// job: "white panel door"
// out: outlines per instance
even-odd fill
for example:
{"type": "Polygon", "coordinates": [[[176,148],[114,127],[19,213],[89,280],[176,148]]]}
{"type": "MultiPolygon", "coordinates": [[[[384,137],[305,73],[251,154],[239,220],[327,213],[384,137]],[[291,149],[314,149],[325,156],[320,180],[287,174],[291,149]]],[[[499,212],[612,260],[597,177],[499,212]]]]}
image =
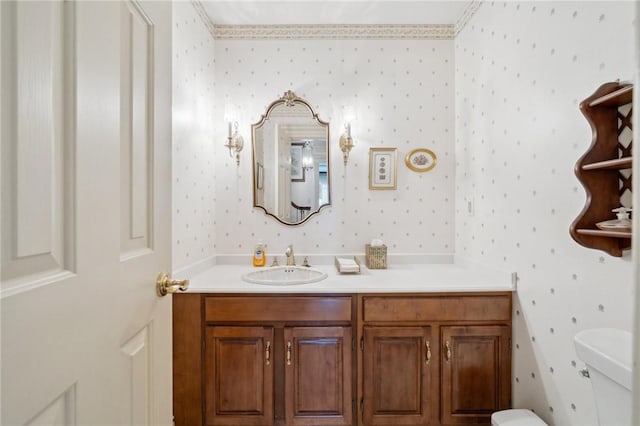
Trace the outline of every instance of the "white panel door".
{"type": "Polygon", "coordinates": [[[0,303],[1,325],[1,425],[168,425],[172,424],[171,371],[171,297],[156,297],[155,280],[158,272],[170,270],[171,3],[127,0],[86,2],[48,0],[38,2],[0,1],[0,47],[1,223],[2,227],[0,303]]]}

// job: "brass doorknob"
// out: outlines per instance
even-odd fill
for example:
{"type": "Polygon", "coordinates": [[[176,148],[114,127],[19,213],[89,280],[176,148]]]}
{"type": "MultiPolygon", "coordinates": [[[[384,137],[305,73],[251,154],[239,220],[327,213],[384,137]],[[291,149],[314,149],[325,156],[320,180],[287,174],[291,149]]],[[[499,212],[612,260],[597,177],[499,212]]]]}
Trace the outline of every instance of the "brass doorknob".
{"type": "Polygon", "coordinates": [[[165,296],[170,293],[175,293],[179,291],[187,291],[189,284],[189,280],[172,280],[167,273],[160,273],[157,278],[156,285],[157,295],[161,297],[165,296]]]}

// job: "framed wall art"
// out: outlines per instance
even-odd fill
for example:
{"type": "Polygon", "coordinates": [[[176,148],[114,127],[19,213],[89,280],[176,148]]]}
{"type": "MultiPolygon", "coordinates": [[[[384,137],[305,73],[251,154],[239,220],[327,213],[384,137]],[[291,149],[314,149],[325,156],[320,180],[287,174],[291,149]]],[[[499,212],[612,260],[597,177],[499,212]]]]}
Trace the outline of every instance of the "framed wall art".
{"type": "Polygon", "coordinates": [[[374,190],[388,190],[397,188],[397,148],[370,148],[369,155],[369,189],[374,190]]]}
{"type": "Polygon", "coordinates": [[[432,151],[428,149],[424,148],[419,148],[413,150],[406,155],[405,159],[405,163],[410,170],[417,172],[426,172],[432,170],[436,166],[437,162],[437,158],[436,154],[432,151]]]}

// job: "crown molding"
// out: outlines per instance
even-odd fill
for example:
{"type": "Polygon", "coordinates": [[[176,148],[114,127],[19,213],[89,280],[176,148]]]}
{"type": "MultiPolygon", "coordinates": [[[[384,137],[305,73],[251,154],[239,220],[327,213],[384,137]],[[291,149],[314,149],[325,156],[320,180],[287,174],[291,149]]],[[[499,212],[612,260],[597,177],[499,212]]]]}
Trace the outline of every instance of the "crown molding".
{"type": "Polygon", "coordinates": [[[465,9],[462,14],[456,22],[454,28],[454,39],[460,33],[475,14],[482,4],[484,2],[481,0],[474,0],[469,3],[465,9]]]}
{"type": "Polygon", "coordinates": [[[454,25],[428,25],[423,25],[214,25],[214,39],[229,39],[252,40],[260,39],[269,40],[299,40],[322,39],[376,39],[452,39],[454,35],[454,25]]]}
{"type": "Polygon", "coordinates": [[[397,39],[446,40],[453,39],[461,32],[483,3],[483,0],[474,0],[470,2],[454,25],[450,24],[428,24],[368,25],[215,25],[206,11],[200,0],[190,0],[193,6],[206,28],[214,39],[257,40],[308,40],[319,39],[366,40],[397,39]]]}
{"type": "Polygon", "coordinates": [[[191,3],[203,23],[213,38],[215,38],[215,26],[212,21],[210,17],[206,11],[200,0],[191,0],[191,3]]]}

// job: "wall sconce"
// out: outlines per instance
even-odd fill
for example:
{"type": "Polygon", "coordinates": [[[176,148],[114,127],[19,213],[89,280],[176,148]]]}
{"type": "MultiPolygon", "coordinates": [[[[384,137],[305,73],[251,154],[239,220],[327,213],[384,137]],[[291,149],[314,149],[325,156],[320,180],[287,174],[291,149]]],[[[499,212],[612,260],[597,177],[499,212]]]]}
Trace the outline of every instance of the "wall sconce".
{"type": "Polygon", "coordinates": [[[343,152],[343,156],[345,167],[348,162],[349,151],[354,147],[353,140],[351,134],[351,123],[355,118],[355,112],[353,106],[345,106],[344,109],[345,131],[340,137],[339,143],[341,151],[343,152]]]}
{"type": "Polygon", "coordinates": [[[311,140],[305,140],[304,145],[302,151],[302,160],[303,168],[307,171],[313,169],[314,160],[313,155],[313,148],[311,140]]]}
{"type": "Polygon", "coordinates": [[[242,137],[238,132],[238,122],[235,120],[236,114],[235,106],[231,104],[226,104],[224,118],[228,125],[228,129],[227,144],[224,146],[229,149],[229,153],[231,158],[235,155],[237,165],[239,165],[240,159],[240,153],[243,149],[244,141],[242,137]]]}

